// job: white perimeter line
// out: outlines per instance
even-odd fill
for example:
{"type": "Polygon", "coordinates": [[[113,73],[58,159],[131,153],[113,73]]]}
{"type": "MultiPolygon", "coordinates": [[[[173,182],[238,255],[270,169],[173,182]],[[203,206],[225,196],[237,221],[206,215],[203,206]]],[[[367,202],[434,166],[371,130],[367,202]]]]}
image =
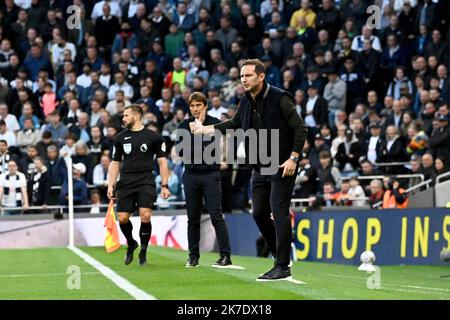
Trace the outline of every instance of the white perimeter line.
{"type": "Polygon", "coordinates": [[[66,247],[73,252],[81,258],[87,263],[96,269],[120,288],[137,300],[156,300],[156,298],[140,289],[134,285],[124,278],[120,276],[115,272],[92,257],[78,248],[73,246],[66,247]]]}

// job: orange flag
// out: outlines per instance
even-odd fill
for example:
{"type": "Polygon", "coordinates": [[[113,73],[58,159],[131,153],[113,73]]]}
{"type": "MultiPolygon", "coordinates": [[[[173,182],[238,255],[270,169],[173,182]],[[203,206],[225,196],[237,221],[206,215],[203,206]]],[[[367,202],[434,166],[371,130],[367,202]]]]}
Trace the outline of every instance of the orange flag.
{"type": "Polygon", "coordinates": [[[104,225],[107,231],[104,243],[107,252],[110,253],[120,248],[120,243],[118,230],[116,222],[116,219],[113,201],[110,201],[107,212],[105,217],[105,221],[104,225]]]}

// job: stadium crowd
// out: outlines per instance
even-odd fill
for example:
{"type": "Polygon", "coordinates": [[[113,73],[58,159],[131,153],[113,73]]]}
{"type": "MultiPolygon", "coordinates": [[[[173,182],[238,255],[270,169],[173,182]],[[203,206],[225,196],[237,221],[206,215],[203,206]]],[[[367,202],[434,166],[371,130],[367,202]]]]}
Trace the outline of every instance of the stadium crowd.
{"type": "MultiPolygon", "coordinates": [[[[388,179],[398,174],[422,174],[427,180],[447,171],[450,164],[450,129],[449,124],[450,80],[448,74],[450,66],[450,0],[386,0],[374,1],[352,0],[247,0],[112,0],[108,1],[78,0],[4,0],[0,8],[0,193],[2,208],[67,204],[67,169],[63,156],[71,155],[74,165],[74,200],[76,205],[106,203],[107,169],[110,162],[109,154],[115,137],[122,129],[121,117],[127,104],[138,104],[145,110],[144,125],[164,136],[170,149],[170,189],[173,201],[183,200],[182,172],[183,166],[173,149],[176,126],[189,115],[187,100],[192,91],[201,91],[209,97],[209,114],[222,120],[232,118],[241,98],[245,93],[239,77],[239,61],[248,58],[258,58],[265,63],[267,82],[290,92],[295,98],[297,111],[303,118],[309,130],[296,183],[295,198],[309,198],[311,207],[330,206],[362,206],[383,201],[383,207],[405,207],[407,200],[404,190],[420,181],[416,179],[388,179]],[[374,3],[381,8],[380,29],[369,29],[367,7],[374,3]],[[66,11],[72,3],[80,8],[80,21],[73,17],[78,11],[66,11]],[[381,179],[361,179],[355,177],[382,175],[381,179]]],[[[223,162],[221,166],[224,212],[249,209],[251,167],[223,162]]],[[[238,147],[237,156],[243,156],[238,147]]]]}

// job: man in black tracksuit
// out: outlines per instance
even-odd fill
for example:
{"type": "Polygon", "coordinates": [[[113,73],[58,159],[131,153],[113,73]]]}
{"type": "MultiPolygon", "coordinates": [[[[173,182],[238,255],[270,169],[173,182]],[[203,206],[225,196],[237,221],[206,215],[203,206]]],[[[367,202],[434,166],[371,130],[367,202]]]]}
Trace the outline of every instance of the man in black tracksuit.
{"type": "MultiPolygon", "coordinates": [[[[206,209],[210,215],[212,223],[214,227],[218,241],[220,253],[220,258],[211,266],[219,268],[225,268],[232,265],[230,257],[230,246],[227,228],[222,214],[221,203],[221,188],[220,165],[219,163],[206,164],[203,158],[200,164],[195,162],[194,155],[199,153],[202,154],[204,149],[210,144],[214,142],[214,137],[209,141],[202,141],[201,145],[196,146],[194,142],[194,136],[189,129],[189,123],[197,120],[202,112],[206,113],[207,105],[207,98],[202,92],[194,92],[189,98],[188,102],[191,113],[193,117],[181,122],[178,127],[178,131],[183,130],[189,134],[190,142],[180,140],[181,134],[178,132],[177,150],[180,157],[187,156],[180,147],[188,145],[191,151],[191,155],[190,159],[184,159],[185,169],[182,179],[184,186],[188,219],[188,234],[189,258],[185,267],[197,267],[199,263],[200,220],[202,211],[203,198],[205,198],[206,209]]],[[[204,115],[203,125],[213,125],[219,123],[219,120],[208,115],[204,115]]]]}
{"type": "MultiPolygon", "coordinates": [[[[241,80],[247,94],[241,99],[238,110],[233,118],[213,126],[203,126],[198,122],[190,123],[192,133],[212,134],[216,128],[223,133],[228,129],[236,129],[241,128],[245,131],[255,128],[260,135],[260,129],[279,130],[279,140],[276,146],[268,144],[268,155],[274,147],[279,147],[279,169],[277,173],[272,175],[263,175],[262,166],[258,156],[258,162],[254,167],[252,182],[252,201],[254,218],[273,255],[277,259],[273,268],[257,279],[261,281],[278,280],[285,279],[291,276],[289,265],[292,234],[289,209],[297,171],[297,167],[306,137],[307,130],[303,121],[296,111],[294,99],[289,93],[273,86],[269,86],[265,80],[265,67],[257,58],[243,61],[240,72],[241,80]],[[270,218],[272,212],[274,221],[270,218]]],[[[257,154],[262,154],[260,149],[257,154]]],[[[247,149],[245,154],[249,154],[247,149]]]]}

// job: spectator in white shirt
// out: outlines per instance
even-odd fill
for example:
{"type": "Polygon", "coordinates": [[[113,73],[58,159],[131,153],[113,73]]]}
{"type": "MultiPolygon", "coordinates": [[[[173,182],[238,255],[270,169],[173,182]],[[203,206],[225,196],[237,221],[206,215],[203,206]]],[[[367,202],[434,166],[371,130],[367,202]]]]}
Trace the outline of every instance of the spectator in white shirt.
{"type": "Polygon", "coordinates": [[[51,53],[52,63],[55,70],[64,62],[64,51],[69,50],[71,54],[70,55],[72,61],[75,61],[76,55],[77,53],[75,45],[73,43],[67,42],[64,35],[60,34],[60,35],[55,36],[55,42],[51,47],[51,53]]]}
{"type": "Polygon", "coordinates": [[[94,167],[93,176],[93,183],[96,187],[100,187],[105,188],[108,186],[108,168],[110,163],[110,159],[108,155],[103,155],[100,160],[100,163],[98,164],[94,167]]]}
{"type": "Polygon", "coordinates": [[[349,193],[350,197],[352,200],[352,205],[357,207],[361,207],[366,205],[366,195],[363,188],[361,186],[356,176],[353,176],[350,180],[350,186],[349,193]]]}
{"type": "MultiPolygon", "coordinates": [[[[27,182],[26,178],[24,174],[18,171],[18,164],[12,160],[8,162],[8,171],[0,175],[0,192],[1,206],[4,208],[13,208],[22,207],[25,209],[29,206],[27,190],[27,182]]],[[[21,211],[13,210],[5,210],[5,215],[17,214],[21,211]]]]}
{"type": "Polygon", "coordinates": [[[81,86],[84,88],[90,87],[92,83],[91,74],[91,65],[88,63],[84,63],[82,67],[83,69],[83,73],[79,76],[77,77],[76,84],[81,86]]]}
{"type": "Polygon", "coordinates": [[[208,111],[208,115],[218,119],[220,120],[223,113],[227,113],[228,109],[222,106],[222,102],[220,98],[218,97],[213,97],[212,100],[212,108],[208,111]]]}
{"type": "Polygon", "coordinates": [[[7,126],[4,120],[0,120],[0,140],[4,140],[7,141],[8,145],[11,146],[15,146],[16,144],[16,138],[15,134],[11,131],[7,129],[7,126]]]}
{"type": "Polygon", "coordinates": [[[8,106],[4,103],[0,103],[0,119],[5,121],[7,129],[12,131],[15,132],[20,130],[20,126],[17,120],[16,116],[8,113],[8,106]]]}
{"type": "Polygon", "coordinates": [[[108,63],[104,63],[101,65],[99,81],[105,88],[109,89],[109,88],[111,84],[111,69],[108,63]]]}
{"type": "Polygon", "coordinates": [[[111,15],[115,16],[119,18],[122,16],[122,9],[118,2],[117,1],[105,0],[99,2],[95,4],[93,10],[92,9],[91,19],[95,21],[97,18],[102,16],[103,14],[103,4],[108,3],[110,7],[111,13],[111,15]]]}
{"type": "Polygon", "coordinates": [[[121,90],[124,92],[125,96],[128,100],[132,99],[134,94],[133,87],[125,81],[125,76],[122,72],[118,71],[119,72],[116,72],[114,76],[115,80],[115,83],[109,87],[108,95],[108,99],[111,100],[115,98],[116,91],[121,90]]]}
{"type": "Polygon", "coordinates": [[[126,99],[125,94],[123,90],[119,90],[115,92],[115,99],[108,102],[107,107],[106,105],[106,110],[110,115],[111,116],[115,115],[118,111],[117,110],[117,104],[123,104],[124,107],[128,107],[126,106],[131,105],[130,101],[126,99]]]}
{"type": "Polygon", "coordinates": [[[370,39],[372,46],[373,49],[378,51],[381,52],[382,50],[380,41],[378,37],[373,35],[372,29],[371,29],[366,25],[365,24],[362,28],[362,34],[358,36],[356,36],[353,40],[351,49],[359,52],[363,51],[363,43],[365,39],[370,39]]]}

